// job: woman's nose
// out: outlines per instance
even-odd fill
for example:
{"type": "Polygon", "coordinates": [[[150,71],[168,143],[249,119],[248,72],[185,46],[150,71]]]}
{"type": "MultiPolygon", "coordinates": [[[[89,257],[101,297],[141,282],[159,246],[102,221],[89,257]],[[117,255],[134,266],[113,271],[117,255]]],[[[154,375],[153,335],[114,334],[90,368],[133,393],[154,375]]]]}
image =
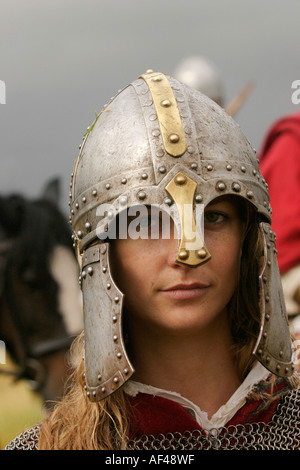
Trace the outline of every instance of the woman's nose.
{"type": "Polygon", "coordinates": [[[165,248],[166,249],[167,261],[168,266],[169,266],[176,269],[180,268],[181,269],[186,269],[186,270],[190,269],[190,266],[186,264],[181,263],[180,260],[180,253],[178,253],[179,250],[180,240],[173,238],[167,241],[165,248]]]}

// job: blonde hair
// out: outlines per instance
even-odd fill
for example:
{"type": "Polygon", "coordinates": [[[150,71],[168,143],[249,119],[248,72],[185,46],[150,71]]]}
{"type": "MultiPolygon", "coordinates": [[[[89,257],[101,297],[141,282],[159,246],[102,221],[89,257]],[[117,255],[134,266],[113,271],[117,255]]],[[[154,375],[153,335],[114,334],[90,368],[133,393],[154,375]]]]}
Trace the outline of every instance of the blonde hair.
{"type": "MultiPolygon", "coordinates": [[[[53,411],[42,423],[38,449],[63,450],[121,450],[126,449],[130,418],[130,406],[124,391],[119,389],[110,396],[97,403],[90,402],[83,390],[84,386],[83,341],[83,333],[74,343],[71,350],[72,366],[74,370],[67,385],[68,389],[64,397],[55,407],[53,411]]],[[[228,306],[228,311],[233,341],[233,352],[237,365],[240,378],[242,381],[250,370],[255,360],[252,353],[259,329],[260,321],[258,277],[260,261],[263,253],[262,242],[255,214],[252,214],[245,239],[242,255],[239,285],[228,306]]],[[[273,400],[272,390],[276,377],[270,374],[270,383],[271,393],[262,392],[253,394],[252,399],[262,398],[266,399],[266,405],[273,400]]],[[[297,382],[292,376],[290,383],[295,387],[297,382]]]]}
{"type": "Polygon", "coordinates": [[[112,395],[99,402],[91,403],[83,392],[84,384],[83,339],[83,332],[73,343],[70,356],[74,370],[69,379],[66,392],[61,401],[57,403],[49,416],[42,422],[39,443],[39,450],[108,450],[117,449],[124,450],[126,446],[128,425],[127,420],[128,407],[126,397],[122,390],[118,390],[112,395]]]}

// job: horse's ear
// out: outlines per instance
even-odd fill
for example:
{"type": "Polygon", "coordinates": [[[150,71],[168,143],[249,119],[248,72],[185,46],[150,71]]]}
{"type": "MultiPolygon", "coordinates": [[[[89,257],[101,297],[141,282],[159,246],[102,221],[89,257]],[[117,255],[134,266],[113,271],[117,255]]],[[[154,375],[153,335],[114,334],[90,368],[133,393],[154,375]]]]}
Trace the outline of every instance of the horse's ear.
{"type": "Polygon", "coordinates": [[[59,206],[61,191],[61,181],[59,177],[57,177],[52,179],[47,182],[46,183],[43,189],[41,194],[42,198],[47,200],[50,201],[57,206],[59,206]]]}

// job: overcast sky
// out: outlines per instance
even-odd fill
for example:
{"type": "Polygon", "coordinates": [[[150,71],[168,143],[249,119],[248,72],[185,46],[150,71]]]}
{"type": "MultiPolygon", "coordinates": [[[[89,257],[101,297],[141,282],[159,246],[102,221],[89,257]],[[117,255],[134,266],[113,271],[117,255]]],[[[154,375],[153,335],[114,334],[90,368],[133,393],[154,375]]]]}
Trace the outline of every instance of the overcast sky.
{"type": "Polygon", "coordinates": [[[0,193],[5,194],[16,191],[31,197],[37,196],[48,179],[57,176],[62,178],[63,191],[61,205],[67,209],[70,174],[86,127],[94,120],[94,112],[101,110],[104,104],[121,88],[150,68],[172,74],[181,59],[190,55],[201,55],[213,61],[219,69],[223,78],[226,105],[230,102],[249,80],[255,80],[255,88],[236,118],[253,146],[258,149],[269,125],[280,116],[298,110],[300,106],[291,102],[291,83],[300,78],[300,0],[64,0],[0,0],[0,79],[6,83],[6,104],[0,104],[0,136],[1,148],[0,193]]]}

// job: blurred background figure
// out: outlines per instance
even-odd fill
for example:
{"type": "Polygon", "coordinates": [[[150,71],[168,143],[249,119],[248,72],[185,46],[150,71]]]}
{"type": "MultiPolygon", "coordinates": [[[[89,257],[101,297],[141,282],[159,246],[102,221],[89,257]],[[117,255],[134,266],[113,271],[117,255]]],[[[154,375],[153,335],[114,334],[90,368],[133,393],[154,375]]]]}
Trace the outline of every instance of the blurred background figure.
{"type": "Polygon", "coordinates": [[[5,346],[7,362],[0,365],[0,397],[1,407],[0,434],[1,445],[8,424],[12,433],[25,428],[21,417],[27,406],[31,409],[31,400],[26,400],[28,393],[20,394],[20,384],[26,385],[39,400],[33,399],[34,403],[40,403],[41,412],[50,409],[55,401],[61,397],[71,368],[67,360],[68,350],[75,337],[82,331],[83,326],[81,293],[78,280],[79,270],[72,245],[71,230],[67,217],[58,209],[59,187],[59,179],[53,179],[46,185],[41,196],[35,199],[30,199],[18,194],[0,195],[0,338],[5,346]],[[20,429],[14,429],[9,422],[14,422],[14,414],[20,429]],[[18,401],[14,399],[18,393],[18,401]],[[19,411],[18,404],[23,410],[19,411]]]}
{"type": "Polygon", "coordinates": [[[196,89],[204,94],[213,100],[218,104],[223,107],[224,101],[223,90],[223,86],[220,73],[215,65],[204,57],[196,56],[190,56],[182,60],[175,69],[174,76],[176,78],[183,83],[196,89]]]}
{"type": "Polygon", "coordinates": [[[220,73],[218,69],[212,62],[201,56],[189,56],[182,60],[175,69],[173,76],[183,83],[196,89],[204,94],[214,101],[219,105],[224,108],[230,116],[234,116],[246,100],[253,89],[254,85],[252,81],[249,81],[237,95],[232,100],[228,105],[225,105],[224,91],[224,87],[220,73]]]}
{"type": "Polygon", "coordinates": [[[284,116],[275,122],[267,132],[259,156],[261,172],[269,187],[270,201],[273,212],[272,217],[272,225],[277,237],[278,260],[285,297],[287,312],[289,316],[292,331],[299,340],[300,338],[300,111],[296,113],[284,116]]]}

